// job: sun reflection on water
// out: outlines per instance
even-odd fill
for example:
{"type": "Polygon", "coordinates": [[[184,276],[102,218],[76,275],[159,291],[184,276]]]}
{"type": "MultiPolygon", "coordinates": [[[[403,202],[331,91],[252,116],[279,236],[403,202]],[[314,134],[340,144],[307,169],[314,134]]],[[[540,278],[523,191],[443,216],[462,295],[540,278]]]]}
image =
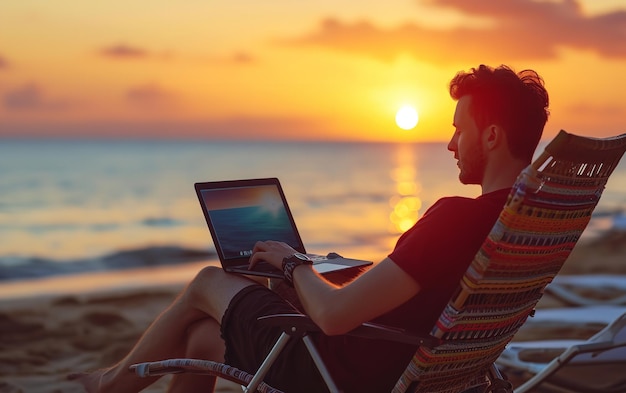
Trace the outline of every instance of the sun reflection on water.
{"type": "Polygon", "coordinates": [[[390,222],[389,229],[390,233],[404,233],[409,229],[417,222],[422,204],[419,195],[421,191],[421,185],[417,180],[417,170],[414,150],[412,145],[398,145],[396,152],[396,157],[397,165],[392,171],[391,176],[396,186],[396,194],[390,198],[389,204],[392,209],[389,218],[390,222]]]}

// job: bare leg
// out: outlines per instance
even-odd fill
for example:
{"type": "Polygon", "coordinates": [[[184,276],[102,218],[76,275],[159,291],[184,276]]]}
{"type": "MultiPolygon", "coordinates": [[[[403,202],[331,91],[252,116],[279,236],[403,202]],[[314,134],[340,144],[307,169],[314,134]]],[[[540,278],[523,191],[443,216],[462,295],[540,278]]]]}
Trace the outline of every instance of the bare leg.
{"type": "MultiPolygon", "coordinates": [[[[184,357],[187,358],[204,359],[219,362],[224,362],[225,345],[223,341],[220,337],[220,326],[213,318],[208,318],[197,321],[187,330],[187,345],[184,357]]],[[[174,376],[169,387],[168,393],[208,392],[214,390],[216,379],[214,376],[206,375],[184,374],[179,374],[174,376]]]]}
{"type": "MultiPolygon", "coordinates": [[[[186,335],[190,327],[197,322],[210,317],[218,325],[231,300],[239,291],[248,286],[258,284],[242,276],[225,273],[222,269],[212,266],[203,268],[182,293],[151,325],[128,355],[113,367],[88,374],[75,375],[69,377],[82,383],[88,393],[110,392],[125,393],[138,392],[154,382],[158,378],[140,378],[129,372],[128,367],[135,363],[159,360],[175,357],[181,357],[185,355],[186,345],[186,335]]],[[[218,329],[217,337],[206,338],[213,341],[221,340],[218,329]]]]}

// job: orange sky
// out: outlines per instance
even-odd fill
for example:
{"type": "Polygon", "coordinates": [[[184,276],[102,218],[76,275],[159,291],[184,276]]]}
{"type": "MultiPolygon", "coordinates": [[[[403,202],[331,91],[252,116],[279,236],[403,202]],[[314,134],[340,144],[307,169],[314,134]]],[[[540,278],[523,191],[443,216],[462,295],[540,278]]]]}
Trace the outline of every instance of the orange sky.
{"type": "Polygon", "coordinates": [[[274,1],[240,0],[226,1],[184,0],[78,1],[3,0],[0,4],[0,137],[134,137],[260,139],[296,139],[414,141],[448,140],[455,103],[448,97],[447,84],[455,73],[483,63],[494,65],[505,63],[517,70],[533,68],[543,76],[551,96],[551,116],[545,134],[549,138],[562,128],[578,134],[605,136],[626,132],[626,1],[610,0],[474,0],[360,0],[274,1]],[[412,131],[403,131],[394,124],[395,111],[404,103],[416,106],[420,114],[420,123],[412,131]]]}

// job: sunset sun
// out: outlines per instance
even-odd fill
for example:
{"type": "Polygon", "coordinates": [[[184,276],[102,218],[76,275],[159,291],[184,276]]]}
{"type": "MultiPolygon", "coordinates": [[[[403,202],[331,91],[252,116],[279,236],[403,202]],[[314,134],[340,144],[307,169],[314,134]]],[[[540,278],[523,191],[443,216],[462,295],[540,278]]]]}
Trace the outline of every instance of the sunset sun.
{"type": "Polygon", "coordinates": [[[400,107],[396,113],[396,118],[395,116],[396,123],[401,129],[408,130],[413,129],[417,124],[419,120],[419,116],[417,111],[414,107],[407,105],[403,105],[405,106],[400,107]]]}

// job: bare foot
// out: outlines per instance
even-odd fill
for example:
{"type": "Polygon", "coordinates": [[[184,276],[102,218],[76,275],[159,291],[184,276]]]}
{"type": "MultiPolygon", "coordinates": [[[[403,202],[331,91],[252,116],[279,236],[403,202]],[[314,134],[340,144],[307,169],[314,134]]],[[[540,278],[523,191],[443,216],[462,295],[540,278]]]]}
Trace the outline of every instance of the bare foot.
{"type": "Polygon", "coordinates": [[[118,366],[110,368],[101,369],[91,372],[84,372],[74,373],[67,375],[67,379],[81,384],[84,388],[86,393],[108,393],[112,392],[121,393],[135,393],[140,391],[158,380],[161,376],[153,376],[144,378],[140,378],[126,369],[118,366]]]}
{"type": "Polygon", "coordinates": [[[68,375],[67,378],[69,380],[75,381],[83,385],[87,393],[96,393],[100,392],[101,379],[103,375],[106,370],[99,370],[92,372],[88,373],[84,372],[78,373],[73,373],[68,375]]]}

